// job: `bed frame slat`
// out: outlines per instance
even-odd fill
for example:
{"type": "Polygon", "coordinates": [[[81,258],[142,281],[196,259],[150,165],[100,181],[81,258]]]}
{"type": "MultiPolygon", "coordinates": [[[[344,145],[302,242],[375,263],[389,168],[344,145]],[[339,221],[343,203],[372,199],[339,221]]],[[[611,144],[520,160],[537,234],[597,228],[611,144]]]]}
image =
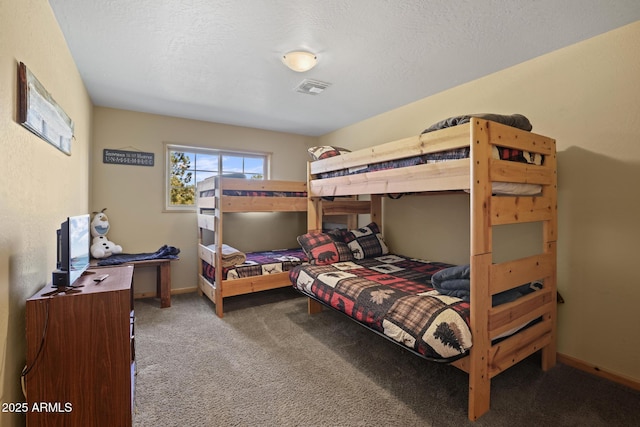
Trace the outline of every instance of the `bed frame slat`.
{"type": "Polygon", "coordinates": [[[528,295],[510,303],[503,304],[490,310],[489,317],[489,336],[492,341],[499,336],[522,325],[526,324],[542,316],[548,315],[552,308],[551,304],[553,295],[551,291],[542,290],[528,295]]]}
{"type": "Polygon", "coordinates": [[[520,223],[527,222],[536,222],[550,220],[553,213],[552,202],[550,198],[541,196],[535,197],[529,197],[523,196],[515,197],[493,196],[491,202],[491,221],[492,225],[499,225],[520,223]]]}
{"type": "Polygon", "coordinates": [[[369,214],[371,211],[371,202],[366,200],[361,201],[359,200],[336,200],[332,201],[323,201],[323,215],[337,215],[360,214],[369,214]]]}
{"type": "Polygon", "coordinates": [[[311,173],[316,174],[365,165],[441,151],[459,148],[470,145],[465,138],[469,136],[469,124],[449,128],[436,132],[427,133],[381,144],[368,148],[312,162],[311,173]]]}
{"type": "Polygon", "coordinates": [[[488,142],[493,145],[527,151],[544,155],[550,155],[555,153],[555,140],[553,139],[536,133],[523,131],[517,128],[493,122],[486,122],[486,126],[490,131],[490,137],[488,142]]]}
{"type": "Polygon", "coordinates": [[[469,189],[469,159],[460,159],[441,163],[417,165],[398,169],[387,170],[315,180],[311,181],[309,187],[312,194],[317,197],[342,196],[356,194],[380,194],[431,191],[442,191],[464,189],[469,189]]]}
{"type": "Polygon", "coordinates": [[[554,179],[554,174],[552,169],[544,166],[533,165],[504,160],[490,159],[490,181],[521,183],[548,185],[552,183],[554,179]]]}
{"type": "Polygon", "coordinates": [[[199,214],[201,213],[197,214],[197,219],[198,227],[204,229],[211,231],[215,231],[215,218],[213,215],[205,214],[199,214]]]}
{"type": "Polygon", "coordinates": [[[288,276],[288,272],[283,272],[260,276],[255,276],[230,280],[225,280],[222,290],[222,296],[223,298],[267,290],[291,286],[288,276]]]}
{"type": "Polygon", "coordinates": [[[493,346],[492,346],[489,357],[489,375],[493,377],[519,362],[537,351],[550,344],[551,338],[552,323],[548,320],[544,320],[508,338],[493,346]]]}
{"type": "Polygon", "coordinates": [[[307,197],[262,197],[258,196],[254,197],[250,196],[221,196],[220,208],[225,212],[303,212],[307,210],[307,197]]]}
{"type": "Polygon", "coordinates": [[[541,280],[551,276],[554,272],[553,263],[553,255],[544,253],[510,261],[491,265],[490,294],[493,295],[536,280],[541,280]]]}
{"type": "Polygon", "coordinates": [[[221,178],[222,184],[217,186],[218,188],[222,187],[226,190],[253,191],[266,191],[289,192],[306,192],[307,187],[307,183],[303,181],[264,180],[255,179],[233,178],[221,178]]]}
{"type": "Polygon", "coordinates": [[[198,205],[197,205],[199,209],[215,209],[216,207],[216,197],[210,196],[212,197],[199,197],[198,200],[198,205]]]}
{"type": "Polygon", "coordinates": [[[206,246],[202,244],[198,244],[198,253],[200,260],[204,260],[206,262],[211,265],[214,265],[215,261],[215,251],[206,246]]]}

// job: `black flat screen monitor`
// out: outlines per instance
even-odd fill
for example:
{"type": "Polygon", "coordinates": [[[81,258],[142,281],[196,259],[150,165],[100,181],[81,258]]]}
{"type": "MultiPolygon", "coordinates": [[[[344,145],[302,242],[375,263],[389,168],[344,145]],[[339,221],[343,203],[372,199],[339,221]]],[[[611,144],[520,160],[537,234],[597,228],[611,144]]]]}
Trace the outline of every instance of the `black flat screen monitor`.
{"type": "Polygon", "coordinates": [[[90,260],[90,216],[87,214],[68,217],[66,221],[62,223],[60,228],[57,232],[57,269],[53,274],[53,286],[60,287],[73,287],[77,280],[89,266],[90,260]]]}

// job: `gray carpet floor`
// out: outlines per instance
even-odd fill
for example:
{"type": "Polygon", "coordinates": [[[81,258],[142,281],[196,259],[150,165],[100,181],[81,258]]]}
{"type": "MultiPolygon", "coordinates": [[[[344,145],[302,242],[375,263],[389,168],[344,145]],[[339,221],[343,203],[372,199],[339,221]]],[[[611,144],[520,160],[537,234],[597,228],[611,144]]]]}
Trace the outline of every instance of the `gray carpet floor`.
{"type": "Polygon", "coordinates": [[[135,300],[137,376],[134,426],[434,426],[640,426],[640,393],[561,364],[544,373],[535,354],[492,380],[491,410],[474,423],[467,420],[467,375],[453,367],[423,360],[365,329],[339,313],[326,309],[320,314],[309,316],[306,311],[306,300],[290,288],[225,299],[225,318],[218,319],[209,300],[194,293],[174,296],[171,308],[159,309],[157,299],[135,300]]]}

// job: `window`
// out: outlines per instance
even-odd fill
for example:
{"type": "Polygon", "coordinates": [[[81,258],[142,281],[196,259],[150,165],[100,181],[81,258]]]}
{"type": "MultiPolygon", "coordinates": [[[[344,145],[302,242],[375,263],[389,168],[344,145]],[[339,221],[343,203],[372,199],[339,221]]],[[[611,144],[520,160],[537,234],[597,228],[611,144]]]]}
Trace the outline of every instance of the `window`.
{"type": "Polygon", "coordinates": [[[200,148],[175,145],[166,145],[167,175],[166,190],[166,210],[192,210],[195,205],[195,191],[197,183],[212,176],[220,174],[242,174],[248,179],[264,179],[268,174],[269,153],[254,153],[200,148]]]}

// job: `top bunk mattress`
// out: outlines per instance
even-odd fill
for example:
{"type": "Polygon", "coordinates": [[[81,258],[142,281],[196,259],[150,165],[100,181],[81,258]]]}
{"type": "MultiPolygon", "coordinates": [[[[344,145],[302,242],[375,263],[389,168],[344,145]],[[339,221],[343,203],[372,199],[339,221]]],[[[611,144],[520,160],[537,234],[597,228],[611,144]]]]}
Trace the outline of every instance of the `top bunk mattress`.
{"type": "Polygon", "coordinates": [[[307,210],[307,200],[306,181],[264,180],[214,176],[201,181],[197,184],[196,203],[201,213],[212,213],[206,211],[218,208],[225,212],[302,212],[307,210]]]}
{"type": "MultiPolygon", "coordinates": [[[[364,167],[344,169],[335,171],[318,174],[318,178],[324,179],[385,170],[402,168],[406,167],[444,162],[452,160],[465,159],[470,157],[470,151],[469,147],[464,147],[458,149],[426,154],[421,156],[417,156],[372,164],[364,167]]],[[[543,165],[543,157],[534,153],[494,146],[492,157],[495,159],[511,161],[536,165],[543,165]]],[[[493,182],[492,189],[494,194],[509,195],[535,195],[540,193],[542,188],[540,185],[523,183],[493,182]]]]}
{"type": "MultiPolygon", "coordinates": [[[[307,197],[307,192],[274,191],[267,191],[245,190],[223,190],[223,196],[259,197],[307,197]]],[[[200,197],[215,197],[215,189],[210,189],[199,192],[200,197]]]]}
{"type": "MultiPolygon", "coordinates": [[[[463,147],[458,149],[425,154],[420,156],[416,156],[400,159],[371,164],[362,167],[343,169],[319,174],[318,177],[323,179],[327,178],[392,169],[419,165],[422,164],[430,164],[454,160],[470,158],[470,147],[463,147]]],[[[516,150],[503,147],[495,147],[494,145],[492,156],[495,159],[505,160],[537,165],[543,165],[543,156],[520,150],[516,150]]]]}
{"type": "MultiPolygon", "coordinates": [[[[415,166],[438,163],[469,158],[472,153],[468,145],[454,149],[431,152],[424,154],[420,154],[341,169],[324,171],[313,175],[314,179],[324,179],[341,177],[415,166]]],[[[443,129],[469,123],[472,118],[480,118],[492,121],[526,131],[530,131],[532,127],[528,119],[521,115],[475,114],[448,118],[432,125],[423,131],[421,135],[443,129]]],[[[544,155],[522,150],[500,146],[491,146],[491,155],[493,159],[509,161],[539,166],[544,164],[544,155]]],[[[542,187],[536,184],[524,183],[492,182],[494,194],[513,195],[535,195],[541,192],[542,187]]],[[[342,155],[351,151],[340,147],[323,146],[310,148],[309,153],[313,161],[320,160],[342,155]]]]}

